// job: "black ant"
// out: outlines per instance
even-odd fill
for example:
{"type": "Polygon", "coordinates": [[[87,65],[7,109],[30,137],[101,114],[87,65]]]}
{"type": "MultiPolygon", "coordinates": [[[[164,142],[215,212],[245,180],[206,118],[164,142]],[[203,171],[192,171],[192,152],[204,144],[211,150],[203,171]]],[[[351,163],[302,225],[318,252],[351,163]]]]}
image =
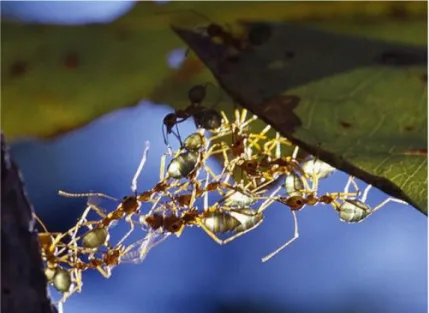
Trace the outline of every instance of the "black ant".
{"type": "Polygon", "coordinates": [[[181,146],[183,145],[179,134],[178,126],[177,125],[185,121],[192,116],[194,118],[195,126],[198,128],[203,128],[209,130],[213,130],[219,128],[222,123],[222,115],[214,109],[202,106],[202,102],[206,96],[206,88],[209,83],[202,85],[194,85],[188,92],[188,98],[190,103],[184,110],[180,109],[166,115],[163,120],[163,126],[162,130],[163,132],[164,142],[168,147],[168,135],[173,134],[179,141],[181,146]],[[172,129],[176,126],[176,132],[172,129]]]}

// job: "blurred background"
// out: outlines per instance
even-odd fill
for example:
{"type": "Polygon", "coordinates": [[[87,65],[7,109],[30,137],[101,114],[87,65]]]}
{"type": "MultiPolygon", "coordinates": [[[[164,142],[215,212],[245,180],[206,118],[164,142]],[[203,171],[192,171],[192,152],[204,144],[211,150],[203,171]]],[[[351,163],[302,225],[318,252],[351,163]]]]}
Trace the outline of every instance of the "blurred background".
{"type": "MultiPolygon", "coordinates": [[[[427,219],[418,211],[397,203],[391,203],[362,223],[352,225],[340,222],[336,213],[328,206],[308,207],[298,213],[300,228],[300,238],[288,248],[268,262],[263,264],[260,259],[293,236],[292,216],[282,205],[275,205],[267,211],[265,221],[259,228],[226,246],[218,246],[203,232],[196,228],[187,229],[180,239],[171,237],[151,252],[143,263],[138,265],[121,265],[114,270],[111,278],[106,280],[97,272],[84,272],[82,293],[73,295],[65,304],[65,313],[82,312],[176,313],[197,312],[365,312],[378,313],[413,312],[418,313],[427,311],[427,219]]],[[[29,196],[36,211],[51,231],[62,231],[72,226],[85,207],[85,199],[67,199],[56,195],[59,189],[74,192],[98,191],[120,198],[130,193],[130,183],[141,156],[145,141],[149,140],[151,144],[148,160],[139,183],[139,191],[151,188],[158,181],[160,156],[167,150],[162,141],[161,127],[163,117],[173,110],[166,104],[154,104],[144,100],[137,105],[112,112],[77,130],[48,141],[29,139],[15,141],[12,146],[12,154],[22,171],[29,196]]],[[[133,7],[133,1],[101,2],[2,2],[2,17],[40,23],[77,24],[109,22],[123,15],[133,7]]],[[[342,190],[347,180],[347,174],[335,173],[324,182],[321,190],[342,190]]],[[[184,50],[165,51],[165,63],[174,68],[180,66],[184,50]]],[[[372,188],[368,203],[376,205],[388,196],[372,188]]],[[[194,127],[191,121],[179,125],[183,134],[193,132],[194,127]]],[[[164,0],[158,5],[166,5],[164,0]]]]}

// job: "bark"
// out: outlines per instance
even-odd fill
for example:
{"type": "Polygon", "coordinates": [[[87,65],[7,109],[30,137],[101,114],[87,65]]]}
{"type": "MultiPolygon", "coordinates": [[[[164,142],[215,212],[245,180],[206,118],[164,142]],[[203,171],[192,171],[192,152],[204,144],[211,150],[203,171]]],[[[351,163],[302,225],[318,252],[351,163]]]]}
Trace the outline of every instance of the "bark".
{"type": "Polygon", "coordinates": [[[1,284],[2,290],[1,313],[56,313],[57,311],[49,299],[47,293],[47,281],[45,276],[36,232],[34,230],[34,220],[32,214],[33,210],[26,194],[19,171],[12,159],[4,137],[1,132],[1,284]]]}

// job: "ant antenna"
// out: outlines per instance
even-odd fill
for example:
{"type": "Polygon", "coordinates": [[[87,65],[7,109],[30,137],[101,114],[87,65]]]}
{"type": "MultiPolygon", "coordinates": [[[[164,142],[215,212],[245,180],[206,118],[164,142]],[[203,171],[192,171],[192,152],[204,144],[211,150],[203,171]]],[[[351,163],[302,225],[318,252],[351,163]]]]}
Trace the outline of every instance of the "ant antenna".
{"type": "Polygon", "coordinates": [[[146,162],[149,149],[150,149],[150,145],[149,141],[146,141],[145,144],[145,148],[139,165],[132,180],[131,186],[131,190],[136,194],[137,194],[137,181],[146,162]]]}
{"type": "Polygon", "coordinates": [[[109,199],[115,201],[119,201],[119,200],[115,198],[102,193],[70,193],[60,190],[59,189],[58,194],[61,196],[73,198],[72,197],[78,198],[79,197],[89,197],[93,196],[98,197],[109,199]]]}
{"type": "Polygon", "coordinates": [[[36,221],[42,226],[43,230],[47,233],[49,233],[46,226],[44,224],[40,219],[34,212],[33,215],[33,216],[36,221]]]}

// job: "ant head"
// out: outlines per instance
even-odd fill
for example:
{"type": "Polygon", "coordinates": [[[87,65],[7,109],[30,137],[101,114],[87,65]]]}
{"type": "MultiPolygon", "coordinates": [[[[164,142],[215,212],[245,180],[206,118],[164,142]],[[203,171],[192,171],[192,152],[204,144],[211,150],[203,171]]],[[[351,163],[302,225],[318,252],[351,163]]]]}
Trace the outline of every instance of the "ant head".
{"type": "Polygon", "coordinates": [[[139,204],[136,197],[134,196],[125,196],[123,199],[122,203],[122,207],[125,212],[129,214],[130,213],[137,211],[138,207],[139,209],[139,204]]]}
{"type": "Polygon", "coordinates": [[[297,211],[303,208],[306,203],[305,202],[304,198],[300,196],[294,196],[287,198],[286,203],[290,208],[291,210],[296,211],[297,211]]]}
{"type": "Polygon", "coordinates": [[[184,226],[184,224],[182,220],[178,217],[173,215],[166,217],[164,221],[164,225],[166,229],[166,230],[172,233],[177,233],[182,231],[182,226],[184,226]]]}
{"type": "Polygon", "coordinates": [[[159,214],[155,213],[155,214],[150,215],[145,218],[145,222],[153,229],[156,230],[162,226],[163,224],[163,218],[161,214],[159,214]]]}
{"type": "Polygon", "coordinates": [[[163,122],[166,125],[170,125],[175,123],[176,121],[176,114],[174,113],[170,113],[168,114],[164,117],[163,122]]]}

